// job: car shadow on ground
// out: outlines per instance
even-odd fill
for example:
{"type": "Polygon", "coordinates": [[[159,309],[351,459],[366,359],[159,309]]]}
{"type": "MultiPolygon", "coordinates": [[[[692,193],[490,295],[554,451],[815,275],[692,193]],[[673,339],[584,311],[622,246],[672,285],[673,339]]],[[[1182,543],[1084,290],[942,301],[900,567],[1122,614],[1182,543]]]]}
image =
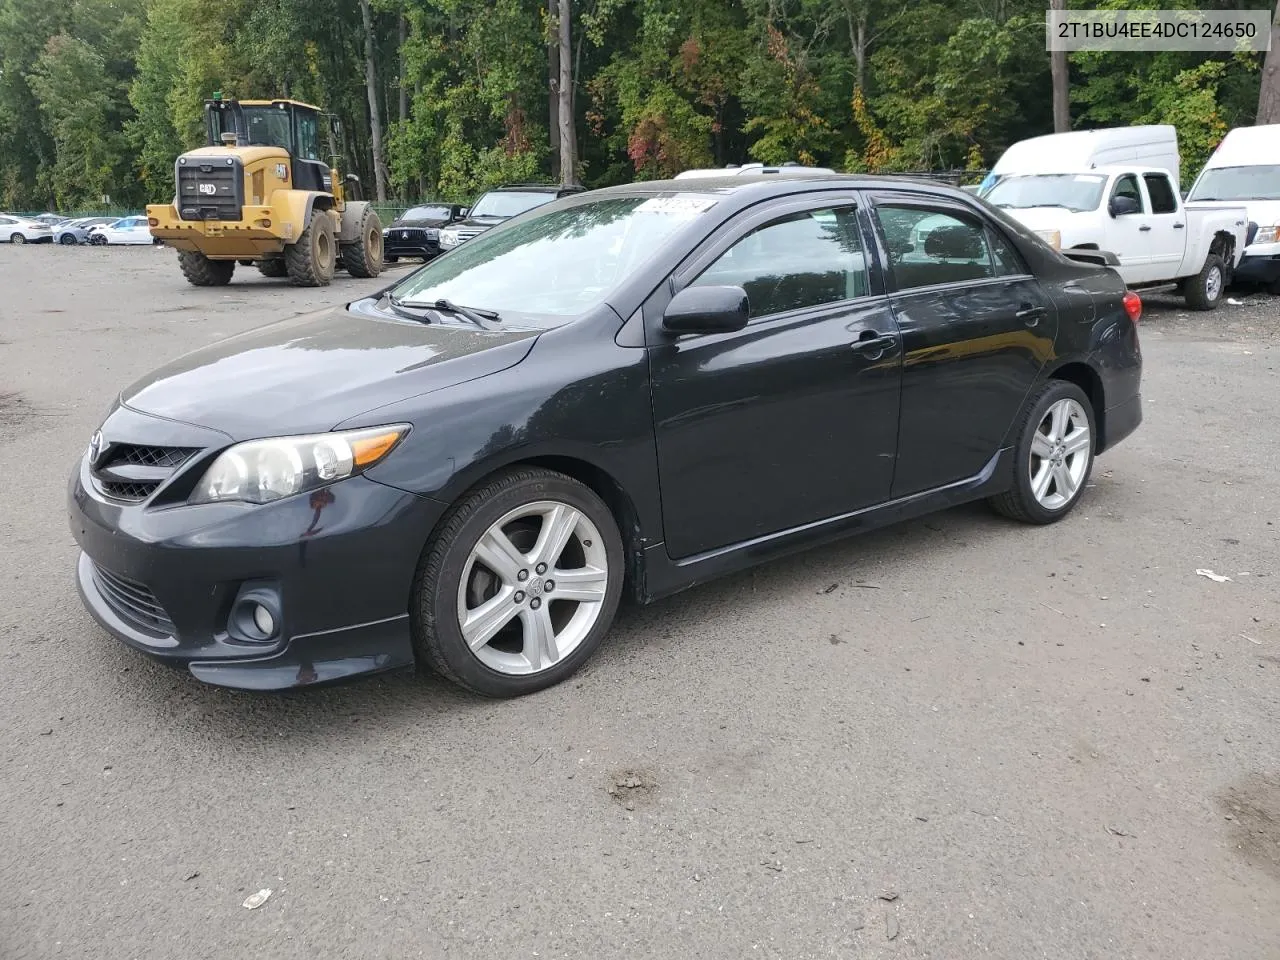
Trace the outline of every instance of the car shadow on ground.
{"type": "Polygon", "coordinates": [[[411,726],[425,729],[438,720],[448,723],[510,711],[523,719],[531,712],[568,710],[571,698],[592,697],[594,687],[614,689],[652,649],[719,617],[730,607],[736,619],[763,615],[779,598],[831,593],[837,583],[852,584],[869,576],[888,582],[905,577],[923,554],[943,544],[959,548],[1021,527],[996,516],[982,503],[963,506],[798,553],[689,590],[646,606],[624,604],[608,638],[578,673],[561,685],[516,701],[495,701],[468,693],[426,670],[406,670],[348,682],[273,693],[244,692],[204,685],[184,671],[161,665],[113,643],[105,679],[113,688],[110,695],[130,705],[136,713],[164,726],[199,728],[201,737],[282,746],[295,754],[301,743],[323,748],[335,739],[348,739],[357,723],[362,734],[411,726]]]}

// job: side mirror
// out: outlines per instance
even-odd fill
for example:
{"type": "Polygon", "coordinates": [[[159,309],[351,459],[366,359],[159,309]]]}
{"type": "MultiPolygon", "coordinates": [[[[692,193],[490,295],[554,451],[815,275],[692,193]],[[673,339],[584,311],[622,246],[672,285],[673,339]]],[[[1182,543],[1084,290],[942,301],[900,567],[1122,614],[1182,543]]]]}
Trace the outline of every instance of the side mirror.
{"type": "Polygon", "coordinates": [[[746,292],[739,286],[691,286],[682,290],[671,299],[663,315],[663,329],[672,334],[707,334],[733,332],[743,329],[749,320],[749,302],[746,292]]]}
{"type": "Polygon", "coordinates": [[[461,219],[465,218],[470,214],[470,210],[467,206],[459,208],[457,216],[461,219]]]}
{"type": "Polygon", "coordinates": [[[1114,218],[1127,215],[1135,214],[1140,212],[1140,204],[1135,198],[1127,196],[1113,196],[1110,201],[1109,206],[1109,213],[1114,218]]]}

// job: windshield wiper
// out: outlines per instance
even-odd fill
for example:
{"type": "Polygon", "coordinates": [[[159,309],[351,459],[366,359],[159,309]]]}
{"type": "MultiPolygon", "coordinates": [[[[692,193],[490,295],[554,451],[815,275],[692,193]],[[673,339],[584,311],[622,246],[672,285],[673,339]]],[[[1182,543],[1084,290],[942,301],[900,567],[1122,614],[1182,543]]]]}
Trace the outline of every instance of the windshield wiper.
{"type": "Polygon", "coordinates": [[[406,303],[402,302],[402,306],[433,309],[438,312],[450,313],[464,318],[487,330],[493,330],[500,329],[501,316],[493,311],[483,310],[456,304],[446,299],[441,298],[431,302],[423,302],[413,301],[406,303]]]}
{"type": "Polygon", "coordinates": [[[426,314],[413,311],[402,301],[393,294],[387,293],[387,300],[393,312],[401,317],[425,324],[431,322],[430,317],[426,314]]]}

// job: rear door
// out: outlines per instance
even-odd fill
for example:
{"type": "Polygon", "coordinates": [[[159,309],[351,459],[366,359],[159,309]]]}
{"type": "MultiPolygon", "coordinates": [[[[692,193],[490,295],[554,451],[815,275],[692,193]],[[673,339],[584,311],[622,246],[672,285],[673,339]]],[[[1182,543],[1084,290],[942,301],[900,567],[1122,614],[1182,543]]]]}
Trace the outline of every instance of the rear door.
{"type": "Polygon", "coordinates": [[[890,301],[902,338],[904,360],[897,464],[892,489],[894,499],[977,476],[1005,443],[1028,394],[1053,351],[1057,325],[1056,308],[999,227],[968,207],[918,195],[885,193],[874,196],[875,222],[889,271],[890,301]]]}
{"type": "Polygon", "coordinates": [[[858,215],[858,195],[841,191],[809,199],[771,202],[746,211],[716,231],[644,306],[665,538],[669,555],[679,559],[835,516],[888,500],[893,475],[901,371],[898,335],[869,246],[867,222],[858,215]],[[747,292],[752,316],[746,329],[730,333],[672,337],[661,329],[661,314],[672,294],[689,285],[738,285],[747,292]]]}
{"type": "Polygon", "coordinates": [[[1151,279],[1158,280],[1168,279],[1178,275],[1185,250],[1187,231],[1187,218],[1179,202],[1177,193],[1168,174],[1161,172],[1143,173],[1143,185],[1150,211],[1148,241],[1151,279]]]}

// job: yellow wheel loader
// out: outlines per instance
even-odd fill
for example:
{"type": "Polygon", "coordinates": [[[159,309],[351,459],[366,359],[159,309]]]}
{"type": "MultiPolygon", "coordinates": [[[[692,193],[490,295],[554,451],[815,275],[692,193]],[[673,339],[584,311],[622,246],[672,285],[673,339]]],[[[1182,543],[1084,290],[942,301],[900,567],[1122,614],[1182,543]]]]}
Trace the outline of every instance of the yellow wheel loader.
{"type": "Polygon", "coordinates": [[[173,203],[146,207],[151,236],[177,250],[181,269],[188,282],[198,286],[227,285],[237,265],[255,266],[266,277],[286,277],[299,286],[327,286],[338,267],[357,277],[375,277],[383,270],[381,221],[368,203],[346,196],[359,182],[353,175],[341,180],[338,169],[321,159],[321,110],[294,100],[235,100],[216,97],[205,102],[207,145],[179,156],[175,165],[176,193],[173,203]]]}

